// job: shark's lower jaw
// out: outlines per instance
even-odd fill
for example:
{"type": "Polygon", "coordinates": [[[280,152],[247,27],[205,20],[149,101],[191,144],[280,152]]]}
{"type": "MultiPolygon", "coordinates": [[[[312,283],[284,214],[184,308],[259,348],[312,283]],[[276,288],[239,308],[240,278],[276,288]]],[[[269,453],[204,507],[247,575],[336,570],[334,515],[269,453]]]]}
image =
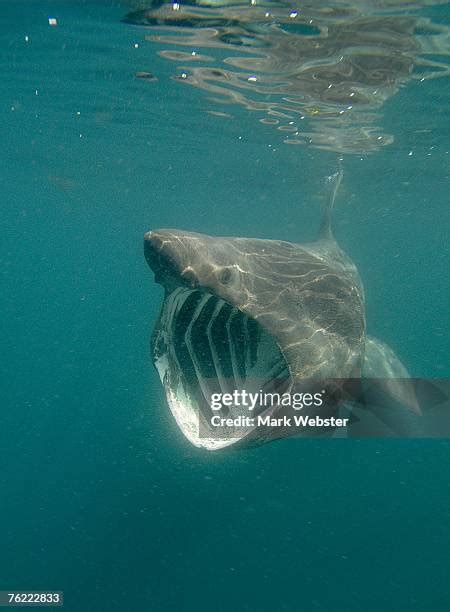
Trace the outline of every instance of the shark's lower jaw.
{"type": "MultiPolygon", "coordinates": [[[[152,336],[152,348],[153,360],[165,389],[167,401],[178,426],[189,441],[196,446],[211,450],[216,450],[241,443],[252,436],[250,428],[230,428],[218,430],[211,422],[212,416],[231,417],[238,415],[234,406],[218,408],[211,405],[214,394],[223,394],[244,390],[250,393],[281,391],[289,387],[290,379],[288,366],[275,340],[255,321],[227,302],[204,289],[196,289],[180,286],[166,293],[159,320],[152,336]]],[[[258,414],[258,408],[251,413],[258,414]]],[[[241,406],[238,414],[242,414],[241,406]]]]}

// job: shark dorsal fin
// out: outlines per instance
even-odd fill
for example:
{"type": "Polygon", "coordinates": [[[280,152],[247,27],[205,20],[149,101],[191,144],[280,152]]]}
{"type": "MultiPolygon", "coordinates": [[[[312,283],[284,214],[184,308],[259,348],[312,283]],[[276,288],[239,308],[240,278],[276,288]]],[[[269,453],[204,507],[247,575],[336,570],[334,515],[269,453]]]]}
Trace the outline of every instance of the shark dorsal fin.
{"type": "Polygon", "coordinates": [[[331,188],[328,201],[324,210],[321,224],[319,232],[319,239],[333,240],[334,239],[331,227],[331,218],[335,200],[343,177],[343,170],[341,160],[339,160],[339,166],[337,172],[327,178],[327,181],[331,188]]]}

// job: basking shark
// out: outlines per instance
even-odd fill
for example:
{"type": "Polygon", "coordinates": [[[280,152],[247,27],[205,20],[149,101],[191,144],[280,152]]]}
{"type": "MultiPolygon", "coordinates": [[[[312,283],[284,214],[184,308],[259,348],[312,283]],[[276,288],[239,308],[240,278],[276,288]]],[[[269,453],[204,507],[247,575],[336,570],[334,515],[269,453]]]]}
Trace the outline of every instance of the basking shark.
{"type": "MultiPolygon", "coordinates": [[[[219,437],[210,426],[212,394],[231,392],[235,389],[290,391],[308,382],[317,386],[334,398],[333,411],[339,411],[340,400],[350,397],[344,389],[346,381],[362,381],[366,378],[382,380],[383,393],[414,413],[420,411],[405,368],[389,347],[379,340],[367,336],[363,286],[356,266],[338,245],[331,230],[331,213],[342,178],[342,169],[328,179],[330,191],[317,241],[298,245],[287,241],[236,237],[217,237],[174,229],[154,230],[144,235],[145,257],[155,276],[155,281],[163,286],[165,293],[161,312],[152,337],[153,360],[165,389],[167,401],[181,431],[196,446],[214,450],[234,445],[261,443],[287,434],[281,427],[268,432],[257,427],[231,430],[219,437]]],[[[358,384],[355,398],[364,405],[364,387],[358,384]]],[[[282,414],[279,406],[270,408],[271,414],[282,414]]]]}

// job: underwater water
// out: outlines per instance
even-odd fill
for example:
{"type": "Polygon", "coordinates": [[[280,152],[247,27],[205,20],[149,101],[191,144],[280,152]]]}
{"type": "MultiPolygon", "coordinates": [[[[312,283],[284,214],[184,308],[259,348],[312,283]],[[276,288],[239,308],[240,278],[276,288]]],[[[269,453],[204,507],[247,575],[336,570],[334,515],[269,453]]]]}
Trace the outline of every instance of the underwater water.
{"type": "MultiPolygon", "coordinates": [[[[448,562],[450,509],[449,444],[448,440],[287,440],[244,451],[209,453],[191,446],[173,422],[149,350],[151,329],[163,295],[143,257],[143,233],[153,228],[173,227],[213,234],[304,241],[314,239],[326,191],[325,182],[342,154],[345,174],[332,219],[337,240],[357,265],[365,286],[368,330],[394,348],[414,377],[449,377],[449,214],[449,88],[447,78],[409,80],[387,96],[377,121],[392,144],[353,152],[347,147],[288,146],[274,124],[261,123],[257,110],[240,104],[222,106],[205,93],[172,78],[178,69],[162,54],[168,43],[147,40],[148,29],[121,21],[131,6],[114,2],[4,0],[0,2],[1,71],[1,219],[2,385],[0,441],[0,590],[64,590],[67,611],[265,610],[447,610],[450,605],[448,562]],[[150,72],[156,79],[135,77],[138,72],[150,72]]],[[[450,28],[447,4],[420,9],[422,15],[450,28]]]]}

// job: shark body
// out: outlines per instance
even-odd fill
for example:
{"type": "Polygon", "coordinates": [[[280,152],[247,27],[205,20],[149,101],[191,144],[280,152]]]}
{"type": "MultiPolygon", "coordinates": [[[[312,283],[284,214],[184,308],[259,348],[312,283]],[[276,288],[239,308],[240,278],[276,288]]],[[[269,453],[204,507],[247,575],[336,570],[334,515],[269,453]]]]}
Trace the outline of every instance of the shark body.
{"type": "MultiPolygon", "coordinates": [[[[380,341],[366,336],[366,328],[363,287],[357,268],[336,242],[331,231],[331,212],[342,177],[341,171],[330,177],[331,191],[318,239],[312,243],[298,244],[285,241],[232,237],[216,237],[173,229],[150,231],[145,236],[145,256],[155,275],[155,280],[165,288],[164,302],[152,339],[153,360],[164,385],[169,406],[182,432],[194,445],[214,450],[237,444],[259,443],[288,435],[281,427],[268,431],[257,427],[227,430],[218,437],[211,426],[211,396],[216,392],[225,393],[238,389],[291,392],[296,389],[320,385],[335,400],[328,414],[337,414],[344,391],[346,381],[362,380],[366,376],[383,379],[383,391],[413,412],[419,412],[417,402],[407,381],[408,373],[391,349],[380,341]]],[[[264,412],[281,418],[283,411],[279,405],[264,412]]],[[[359,386],[358,395],[364,395],[359,386]]]]}

